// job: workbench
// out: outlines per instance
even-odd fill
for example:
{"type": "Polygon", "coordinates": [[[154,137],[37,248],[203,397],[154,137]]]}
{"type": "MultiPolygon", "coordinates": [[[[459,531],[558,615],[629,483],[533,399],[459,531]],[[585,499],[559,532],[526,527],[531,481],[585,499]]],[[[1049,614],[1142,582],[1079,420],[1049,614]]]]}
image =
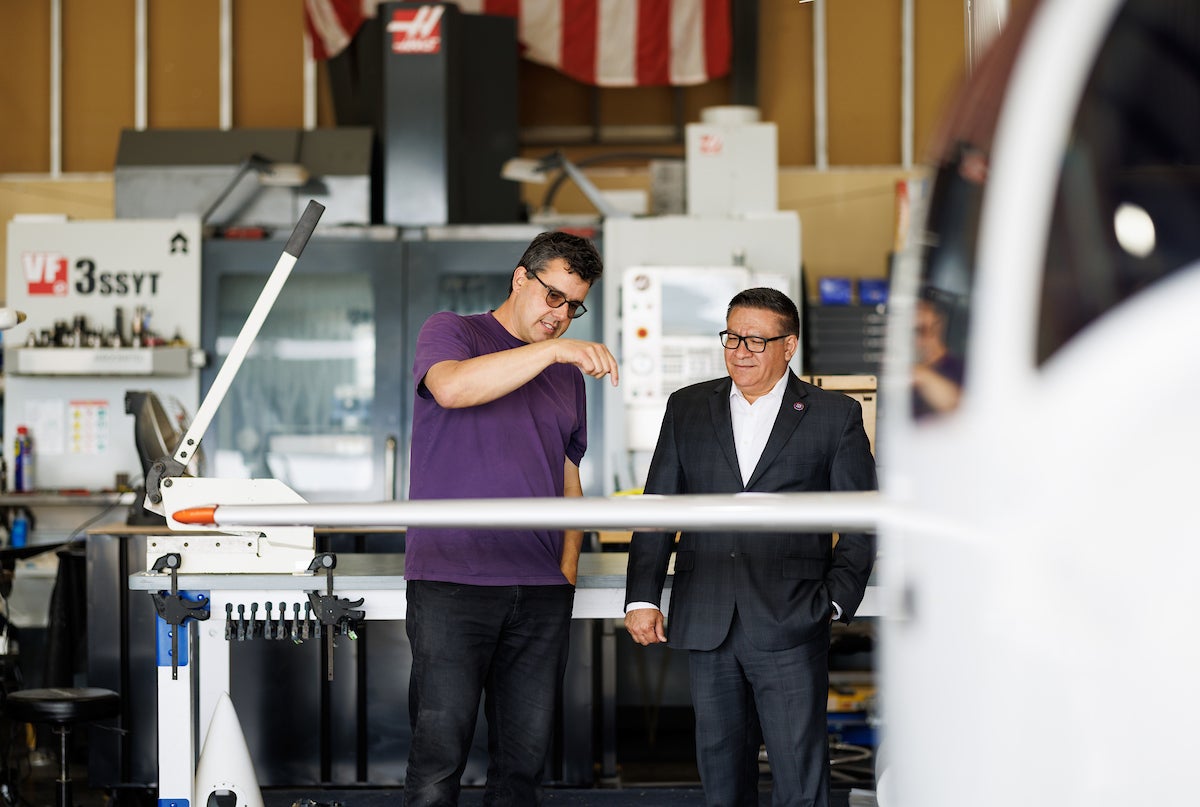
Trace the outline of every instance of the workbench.
{"type": "MultiPolygon", "coordinates": [[[[191,598],[202,594],[207,598],[209,618],[203,622],[189,621],[194,644],[180,636],[177,660],[178,674],[173,677],[169,626],[158,618],[159,804],[169,805],[174,800],[190,799],[196,761],[218,698],[230,690],[230,650],[252,615],[264,623],[266,603],[271,603],[274,631],[279,632],[279,604],[283,603],[283,639],[292,640],[296,615],[305,623],[307,592],[325,593],[327,582],[324,571],[311,575],[263,574],[177,574],[176,586],[191,598]]],[[[601,778],[616,775],[616,732],[615,721],[616,675],[614,620],[623,619],[627,554],[618,552],[586,552],[581,554],[573,617],[578,620],[590,620],[600,629],[599,656],[586,665],[598,680],[600,695],[601,778]]],[[[366,620],[403,620],[405,613],[405,585],[402,554],[338,554],[332,589],[337,598],[357,602],[366,620]]],[[[129,589],[151,595],[171,589],[169,574],[137,571],[128,577],[129,589]]],[[[872,585],[860,609],[861,617],[880,613],[878,590],[872,585]]],[[[334,655],[344,652],[350,635],[338,635],[334,655]]],[[[578,646],[573,633],[572,655],[590,652],[590,648],[578,646]]],[[[591,730],[590,702],[586,714],[578,716],[591,730]]],[[[669,576],[663,604],[669,599],[669,576]]],[[[317,641],[310,630],[308,641],[317,641]]],[[[295,637],[303,642],[303,632],[295,637]]]]}

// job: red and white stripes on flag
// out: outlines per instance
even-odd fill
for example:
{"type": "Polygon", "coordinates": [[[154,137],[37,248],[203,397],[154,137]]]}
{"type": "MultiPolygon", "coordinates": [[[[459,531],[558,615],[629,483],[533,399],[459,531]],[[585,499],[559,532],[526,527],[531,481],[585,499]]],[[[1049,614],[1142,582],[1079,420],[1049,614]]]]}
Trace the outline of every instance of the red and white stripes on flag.
{"type": "MultiPolygon", "coordinates": [[[[731,0],[458,0],[457,5],[465,13],[485,13],[516,17],[524,58],[556,69],[586,84],[614,87],[700,84],[729,73],[731,61],[731,0]]],[[[306,19],[316,59],[329,58],[345,48],[365,17],[374,16],[380,0],[305,0],[306,19]]]]}
{"type": "Polygon", "coordinates": [[[378,0],[304,0],[305,24],[310,40],[313,59],[326,60],[341,53],[348,45],[366,18],[375,16],[375,10],[378,0]]]}

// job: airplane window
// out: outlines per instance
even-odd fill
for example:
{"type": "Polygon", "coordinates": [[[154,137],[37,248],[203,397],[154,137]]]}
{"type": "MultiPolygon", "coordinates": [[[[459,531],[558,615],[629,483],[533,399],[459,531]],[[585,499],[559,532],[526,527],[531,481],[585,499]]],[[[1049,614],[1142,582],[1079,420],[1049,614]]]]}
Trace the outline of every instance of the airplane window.
{"type": "Polygon", "coordinates": [[[1076,115],[1069,146],[1063,158],[1045,263],[1037,353],[1039,365],[1104,313],[1145,288],[1200,259],[1200,73],[1200,17],[1194,0],[1131,0],[1119,14],[1102,49],[1076,115]]]}
{"type": "Polygon", "coordinates": [[[964,380],[969,301],[974,271],[974,258],[983,188],[987,174],[986,159],[980,149],[961,141],[956,147],[952,158],[940,168],[935,176],[924,237],[923,274],[915,311],[912,380],[912,414],[919,419],[951,411],[958,405],[964,380]]]}
{"type": "Polygon", "coordinates": [[[1014,11],[1003,32],[976,67],[971,84],[963,86],[931,142],[932,163],[936,168],[921,240],[921,276],[915,314],[911,390],[911,414],[916,419],[927,419],[955,410],[970,372],[966,364],[970,302],[974,281],[976,249],[982,201],[989,171],[989,156],[1003,94],[1021,42],[1033,16],[1032,5],[1014,11]]]}

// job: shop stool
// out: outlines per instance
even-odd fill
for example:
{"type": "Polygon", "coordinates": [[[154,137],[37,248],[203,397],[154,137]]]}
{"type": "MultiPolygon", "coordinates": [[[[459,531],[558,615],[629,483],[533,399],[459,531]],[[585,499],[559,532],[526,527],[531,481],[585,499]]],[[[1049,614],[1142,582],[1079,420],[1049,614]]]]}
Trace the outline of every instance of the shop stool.
{"type": "Polygon", "coordinates": [[[8,694],[4,708],[10,718],[19,722],[52,724],[54,733],[60,736],[60,776],[57,782],[57,807],[73,807],[69,769],[69,742],[72,726],[117,717],[120,710],[120,698],[116,692],[98,688],[44,688],[13,691],[8,694]]]}

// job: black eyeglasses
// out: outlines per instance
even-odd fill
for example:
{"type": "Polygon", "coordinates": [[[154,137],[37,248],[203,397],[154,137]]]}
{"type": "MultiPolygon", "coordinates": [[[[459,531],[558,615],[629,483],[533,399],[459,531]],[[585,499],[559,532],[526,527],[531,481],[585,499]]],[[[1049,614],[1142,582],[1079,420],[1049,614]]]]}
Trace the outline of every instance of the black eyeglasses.
{"type": "Polygon", "coordinates": [[[786,338],[791,334],[786,334],[769,338],[757,336],[742,336],[726,330],[719,333],[724,348],[728,350],[737,350],[740,344],[744,343],[748,351],[755,353],[761,353],[765,351],[768,343],[786,338]]]}
{"type": "Polygon", "coordinates": [[[538,277],[536,273],[527,272],[527,276],[534,278],[546,289],[546,302],[552,308],[558,308],[566,304],[568,307],[568,316],[573,319],[578,318],[587,312],[587,308],[582,301],[576,301],[570,300],[558,290],[548,285],[538,277]]]}

